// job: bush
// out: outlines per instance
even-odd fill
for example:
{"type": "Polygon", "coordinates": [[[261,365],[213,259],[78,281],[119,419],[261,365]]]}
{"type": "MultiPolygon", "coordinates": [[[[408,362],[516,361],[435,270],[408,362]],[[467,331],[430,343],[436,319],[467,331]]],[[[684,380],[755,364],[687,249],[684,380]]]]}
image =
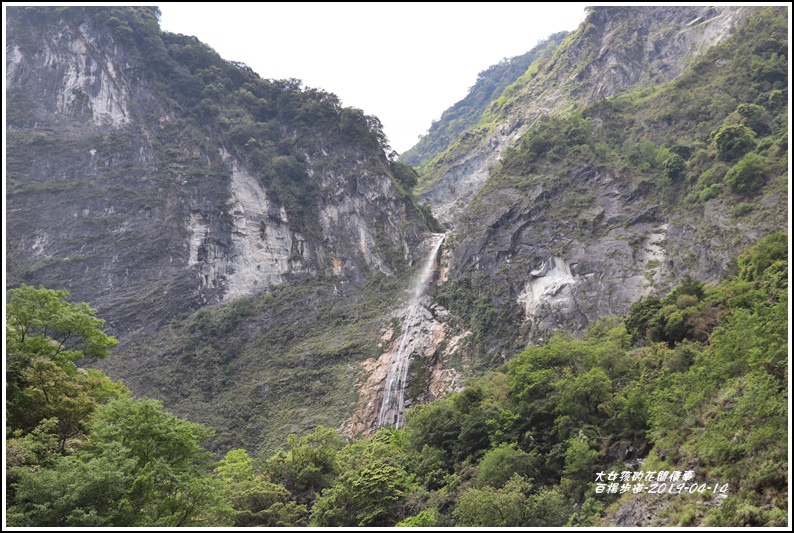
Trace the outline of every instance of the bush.
{"type": "Polygon", "coordinates": [[[727,161],[731,161],[735,160],[754,149],[756,145],[753,131],[742,123],[724,126],[718,130],[714,136],[714,140],[717,148],[720,159],[727,161]]]}
{"type": "Polygon", "coordinates": [[[766,134],[770,132],[770,124],[771,120],[765,108],[759,105],[746,103],[738,106],[736,112],[742,117],[741,122],[758,134],[766,134]]]}
{"type": "Polygon", "coordinates": [[[749,153],[728,171],[725,178],[725,182],[732,192],[739,194],[749,194],[755,192],[762,186],[766,172],[764,161],[762,157],[754,153],[749,153]]]}
{"type": "Polygon", "coordinates": [[[686,164],[683,158],[677,154],[673,154],[663,162],[664,176],[674,180],[680,178],[683,174],[686,168],[686,164]]]}

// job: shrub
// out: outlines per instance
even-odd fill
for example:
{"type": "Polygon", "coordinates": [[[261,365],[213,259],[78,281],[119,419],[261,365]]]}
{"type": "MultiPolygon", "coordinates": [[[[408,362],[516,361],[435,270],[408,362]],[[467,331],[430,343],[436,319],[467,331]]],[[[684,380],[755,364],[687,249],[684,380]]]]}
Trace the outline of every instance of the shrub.
{"type": "Polygon", "coordinates": [[[766,171],[764,161],[762,157],[754,153],[749,153],[728,171],[725,178],[725,182],[732,192],[739,194],[749,194],[758,190],[763,183],[766,171]]]}
{"type": "Polygon", "coordinates": [[[677,154],[673,154],[663,162],[664,176],[674,180],[680,178],[683,174],[686,168],[686,164],[683,158],[677,154]]]}
{"type": "Polygon", "coordinates": [[[754,149],[756,145],[753,130],[742,124],[734,124],[721,127],[714,136],[714,141],[716,145],[720,159],[727,161],[731,161],[735,160],[754,149]]]}

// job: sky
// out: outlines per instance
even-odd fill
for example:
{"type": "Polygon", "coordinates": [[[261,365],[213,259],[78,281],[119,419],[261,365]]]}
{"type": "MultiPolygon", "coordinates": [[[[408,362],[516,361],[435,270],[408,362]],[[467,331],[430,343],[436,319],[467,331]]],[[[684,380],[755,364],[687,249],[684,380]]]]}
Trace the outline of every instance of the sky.
{"type": "Polygon", "coordinates": [[[527,3],[222,3],[167,3],[158,3],[162,11],[161,28],[166,31],[195,36],[227,60],[244,62],[263,78],[299,78],[308,87],[319,88],[336,94],[345,106],[356,107],[379,118],[392,148],[400,153],[412,147],[444,110],[463,98],[476,80],[477,74],[503,59],[523,54],[552,33],[573,30],[584,20],[586,3],[557,4],[527,3]]]}

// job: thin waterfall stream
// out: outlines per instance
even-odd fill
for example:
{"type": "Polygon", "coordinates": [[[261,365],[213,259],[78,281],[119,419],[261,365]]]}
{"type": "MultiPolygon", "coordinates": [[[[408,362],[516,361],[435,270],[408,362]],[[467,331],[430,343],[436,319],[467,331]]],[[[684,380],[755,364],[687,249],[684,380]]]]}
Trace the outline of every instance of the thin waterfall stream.
{"type": "Polygon", "coordinates": [[[407,316],[403,324],[403,329],[397,353],[388,370],[381,407],[378,418],[378,426],[385,425],[393,425],[397,428],[402,427],[405,404],[405,392],[412,351],[408,348],[411,335],[421,308],[420,300],[432,276],[437,255],[446,235],[442,234],[433,234],[435,242],[424,262],[422,270],[416,280],[413,289],[413,293],[409,304],[407,316]]]}

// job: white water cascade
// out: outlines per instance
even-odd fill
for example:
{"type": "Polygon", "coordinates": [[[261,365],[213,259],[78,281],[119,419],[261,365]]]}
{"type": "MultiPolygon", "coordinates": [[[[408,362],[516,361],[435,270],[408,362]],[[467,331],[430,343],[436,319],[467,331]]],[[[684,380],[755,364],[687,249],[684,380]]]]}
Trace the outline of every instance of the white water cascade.
{"type": "Polygon", "coordinates": [[[378,426],[385,425],[392,425],[399,429],[402,425],[405,402],[405,391],[412,351],[407,348],[421,308],[420,300],[432,275],[436,257],[446,235],[442,234],[433,234],[435,242],[426,258],[421,272],[415,282],[397,353],[389,367],[380,411],[378,419],[378,426]]]}

